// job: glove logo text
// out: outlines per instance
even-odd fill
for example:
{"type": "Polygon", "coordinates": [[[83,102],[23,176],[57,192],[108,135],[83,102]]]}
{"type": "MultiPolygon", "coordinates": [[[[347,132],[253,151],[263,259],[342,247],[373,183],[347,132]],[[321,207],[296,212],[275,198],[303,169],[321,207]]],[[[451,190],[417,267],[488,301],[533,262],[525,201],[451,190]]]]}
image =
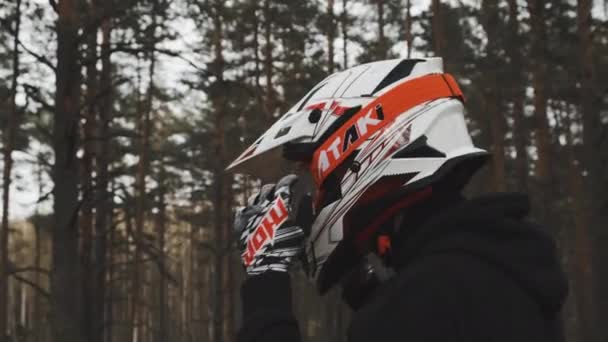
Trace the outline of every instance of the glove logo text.
{"type": "Polygon", "coordinates": [[[267,213],[264,216],[247,241],[247,247],[245,251],[242,255],[242,258],[246,267],[250,266],[253,262],[255,257],[268,242],[272,242],[274,239],[276,230],[288,219],[288,212],[285,203],[282,198],[278,196],[267,213]]]}

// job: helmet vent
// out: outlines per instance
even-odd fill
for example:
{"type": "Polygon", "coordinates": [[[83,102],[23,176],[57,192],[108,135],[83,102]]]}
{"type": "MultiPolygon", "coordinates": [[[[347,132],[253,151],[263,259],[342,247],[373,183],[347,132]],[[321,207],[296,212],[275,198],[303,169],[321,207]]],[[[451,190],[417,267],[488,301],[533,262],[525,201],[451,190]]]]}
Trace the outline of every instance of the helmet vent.
{"type": "Polygon", "coordinates": [[[277,133],[274,138],[276,139],[284,136],[289,133],[290,129],[291,131],[291,126],[287,126],[280,129],[277,133]]]}
{"type": "Polygon", "coordinates": [[[388,74],[376,87],[372,92],[372,95],[392,84],[410,75],[415,65],[419,62],[424,62],[424,60],[418,59],[407,59],[400,62],[396,67],[391,70],[388,74]]]}
{"type": "Polygon", "coordinates": [[[427,144],[427,136],[422,135],[411,143],[391,157],[395,159],[400,158],[445,158],[446,154],[442,152],[435,149],[427,144]]]}

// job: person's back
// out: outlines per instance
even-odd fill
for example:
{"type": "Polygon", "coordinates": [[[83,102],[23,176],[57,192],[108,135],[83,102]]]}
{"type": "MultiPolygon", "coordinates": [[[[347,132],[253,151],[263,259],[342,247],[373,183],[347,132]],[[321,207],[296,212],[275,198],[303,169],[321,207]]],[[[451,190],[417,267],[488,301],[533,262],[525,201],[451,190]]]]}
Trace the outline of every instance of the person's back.
{"type": "Polygon", "coordinates": [[[438,211],[435,216],[407,235],[399,246],[395,246],[391,261],[398,271],[394,277],[380,286],[353,316],[349,331],[349,342],[380,340],[441,341],[560,341],[561,329],[559,312],[566,296],[566,282],[560,268],[552,240],[533,225],[522,220],[529,210],[526,196],[512,194],[485,196],[469,201],[465,200],[438,211]]]}

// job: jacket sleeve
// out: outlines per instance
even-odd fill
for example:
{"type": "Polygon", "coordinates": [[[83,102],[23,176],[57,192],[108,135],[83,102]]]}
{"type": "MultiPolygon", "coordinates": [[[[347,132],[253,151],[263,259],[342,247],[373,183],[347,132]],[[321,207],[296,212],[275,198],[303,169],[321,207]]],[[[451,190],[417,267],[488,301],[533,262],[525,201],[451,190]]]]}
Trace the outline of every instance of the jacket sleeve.
{"type": "Polygon", "coordinates": [[[241,294],[243,306],[243,325],[238,335],[238,342],[297,342],[301,340],[297,321],[293,315],[291,295],[290,277],[288,273],[271,271],[248,278],[244,283],[241,290],[241,294]]]}

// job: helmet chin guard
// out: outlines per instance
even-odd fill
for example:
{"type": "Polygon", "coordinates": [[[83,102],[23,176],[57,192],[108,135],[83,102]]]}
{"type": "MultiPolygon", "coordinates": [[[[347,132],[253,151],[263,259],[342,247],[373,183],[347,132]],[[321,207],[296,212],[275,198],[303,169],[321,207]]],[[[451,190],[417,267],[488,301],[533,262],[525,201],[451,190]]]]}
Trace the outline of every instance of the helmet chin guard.
{"type": "Polygon", "coordinates": [[[323,267],[328,258],[335,259],[337,254],[351,255],[354,260],[363,253],[351,243],[344,244],[340,242],[361,238],[359,229],[346,219],[353,210],[358,210],[390,193],[406,196],[420,190],[422,184],[428,185],[450,175],[449,170],[459,163],[487,153],[473,146],[464,118],[464,97],[452,75],[444,74],[440,57],[421,60],[396,59],[365,64],[331,75],[317,85],[230,165],[229,169],[267,179],[274,169],[270,166],[282,157],[306,163],[315,185],[315,210],[305,247],[308,275],[313,279],[326,279],[318,286],[322,292],[330,287],[339,276],[325,273],[345,271],[349,263],[338,262],[338,266],[323,267]]]}

